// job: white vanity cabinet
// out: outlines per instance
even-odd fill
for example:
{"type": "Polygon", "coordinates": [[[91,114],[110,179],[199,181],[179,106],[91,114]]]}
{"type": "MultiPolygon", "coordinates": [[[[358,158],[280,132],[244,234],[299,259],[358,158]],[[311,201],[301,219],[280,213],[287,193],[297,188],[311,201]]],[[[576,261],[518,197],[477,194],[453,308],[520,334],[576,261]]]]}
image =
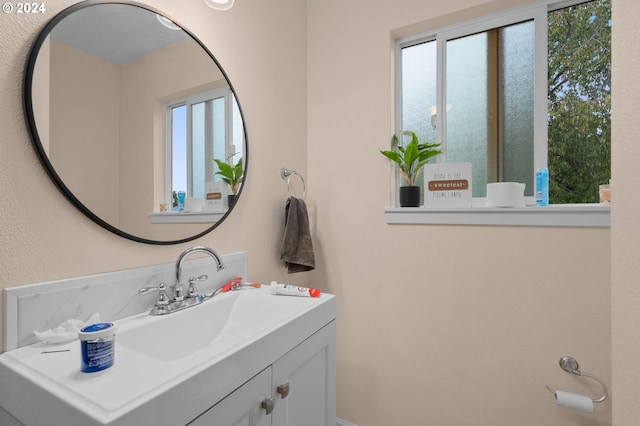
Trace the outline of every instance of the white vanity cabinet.
{"type": "Polygon", "coordinates": [[[275,362],[272,367],[272,373],[273,377],[272,390],[274,401],[274,408],[272,414],[272,426],[290,425],[321,426],[334,426],[336,422],[336,327],[333,321],[275,362]]]}
{"type": "Polygon", "coordinates": [[[294,348],[239,388],[219,402],[189,424],[195,426],[290,426],[294,425],[315,426],[336,426],[335,384],[336,380],[335,370],[336,333],[335,320],[324,327],[294,348]]]}
{"type": "Polygon", "coordinates": [[[100,372],[88,374],[80,371],[81,347],[77,340],[55,346],[53,351],[38,343],[0,353],[0,425],[11,416],[27,426],[119,426],[142,425],[174,426],[183,425],[335,426],[336,408],[336,297],[327,293],[317,298],[274,296],[267,287],[244,291],[226,292],[199,305],[165,316],[153,316],[143,312],[117,320],[116,361],[112,367],[100,372]],[[269,414],[261,406],[270,402],[269,414]]]}
{"type": "Polygon", "coordinates": [[[271,366],[260,373],[224,399],[219,402],[189,424],[189,426],[272,426],[271,418],[261,406],[263,401],[269,398],[271,390],[271,366]]]}

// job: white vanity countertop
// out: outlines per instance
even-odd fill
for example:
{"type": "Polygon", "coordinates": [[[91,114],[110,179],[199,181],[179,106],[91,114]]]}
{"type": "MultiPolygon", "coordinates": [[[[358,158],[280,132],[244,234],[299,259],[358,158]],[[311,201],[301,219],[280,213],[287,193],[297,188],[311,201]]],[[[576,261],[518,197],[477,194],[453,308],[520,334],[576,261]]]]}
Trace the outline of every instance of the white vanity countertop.
{"type": "MultiPolygon", "coordinates": [[[[37,426],[55,424],[76,425],[185,424],[193,419],[193,413],[200,413],[244,383],[315,332],[336,318],[335,296],[325,294],[315,298],[270,295],[268,288],[256,289],[222,294],[196,307],[185,310],[197,309],[225,298],[241,296],[255,298],[254,305],[259,307],[254,314],[226,324],[220,335],[208,346],[182,358],[172,361],[166,361],[149,356],[118,343],[118,335],[149,321],[156,321],[159,317],[150,317],[146,312],[117,321],[115,361],[113,366],[100,372],[84,373],[80,371],[80,344],[78,340],[60,345],[35,344],[4,353],[0,357],[0,405],[26,424],[37,426]],[[48,353],[42,351],[65,351],[48,353]]],[[[172,335],[153,336],[168,345],[172,345],[172,335]]],[[[198,330],[208,324],[193,324],[191,332],[198,337],[198,330]]],[[[180,312],[161,317],[166,321],[180,312]]]]}

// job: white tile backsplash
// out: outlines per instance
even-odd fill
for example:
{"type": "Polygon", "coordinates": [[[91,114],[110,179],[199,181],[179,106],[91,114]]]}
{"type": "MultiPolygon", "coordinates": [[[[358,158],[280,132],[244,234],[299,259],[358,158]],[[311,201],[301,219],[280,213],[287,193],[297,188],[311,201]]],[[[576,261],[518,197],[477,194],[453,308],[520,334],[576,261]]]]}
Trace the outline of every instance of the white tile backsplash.
{"type": "MultiPolygon", "coordinates": [[[[31,344],[37,341],[32,331],[51,329],[70,319],[86,320],[95,313],[99,313],[101,321],[112,321],[150,310],[154,304],[157,297],[156,293],[142,296],[137,293],[140,288],[148,286],[156,286],[163,282],[169,287],[175,284],[175,262],[163,264],[29,285],[4,289],[4,350],[7,351],[31,344]]],[[[247,280],[247,252],[220,255],[227,268],[217,272],[213,260],[209,257],[188,260],[183,263],[183,273],[184,281],[191,276],[207,275],[208,279],[197,284],[199,291],[205,293],[212,291],[238,275],[247,280]]]]}

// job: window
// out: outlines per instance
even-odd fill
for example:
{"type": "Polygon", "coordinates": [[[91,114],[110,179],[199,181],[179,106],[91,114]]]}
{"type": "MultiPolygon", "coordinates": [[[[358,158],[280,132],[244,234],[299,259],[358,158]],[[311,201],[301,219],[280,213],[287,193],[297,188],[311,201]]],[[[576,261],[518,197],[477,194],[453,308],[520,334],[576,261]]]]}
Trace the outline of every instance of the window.
{"type": "Polygon", "coordinates": [[[167,157],[166,162],[165,197],[175,208],[178,191],[184,191],[187,196],[205,198],[206,182],[221,179],[214,173],[218,170],[213,158],[228,162],[243,158],[243,131],[239,108],[232,93],[227,87],[190,97],[167,105],[167,157]]]}
{"type": "Polygon", "coordinates": [[[441,142],[443,154],[436,161],[473,162],[473,197],[486,196],[486,182],[515,181],[526,183],[525,195],[533,197],[535,168],[548,167],[550,176],[550,202],[556,204],[598,202],[598,185],[609,182],[610,174],[610,50],[611,24],[610,0],[595,0],[584,2],[573,1],[567,8],[567,2],[522,9],[400,41],[398,45],[399,87],[398,130],[414,130],[422,142],[441,142]]]}

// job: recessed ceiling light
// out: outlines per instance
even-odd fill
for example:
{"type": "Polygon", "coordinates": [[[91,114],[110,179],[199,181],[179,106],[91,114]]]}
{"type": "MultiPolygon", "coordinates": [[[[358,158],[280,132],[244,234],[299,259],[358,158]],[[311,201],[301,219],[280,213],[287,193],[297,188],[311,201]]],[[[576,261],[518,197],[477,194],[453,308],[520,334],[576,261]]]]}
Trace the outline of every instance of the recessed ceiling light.
{"type": "Polygon", "coordinates": [[[159,22],[164,26],[170,29],[175,30],[179,30],[183,29],[167,18],[158,14],[156,14],[156,16],[159,22]]]}
{"type": "Polygon", "coordinates": [[[232,8],[235,0],[204,0],[205,4],[206,4],[210,7],[217,10],[228,10],[232,8]]]}

